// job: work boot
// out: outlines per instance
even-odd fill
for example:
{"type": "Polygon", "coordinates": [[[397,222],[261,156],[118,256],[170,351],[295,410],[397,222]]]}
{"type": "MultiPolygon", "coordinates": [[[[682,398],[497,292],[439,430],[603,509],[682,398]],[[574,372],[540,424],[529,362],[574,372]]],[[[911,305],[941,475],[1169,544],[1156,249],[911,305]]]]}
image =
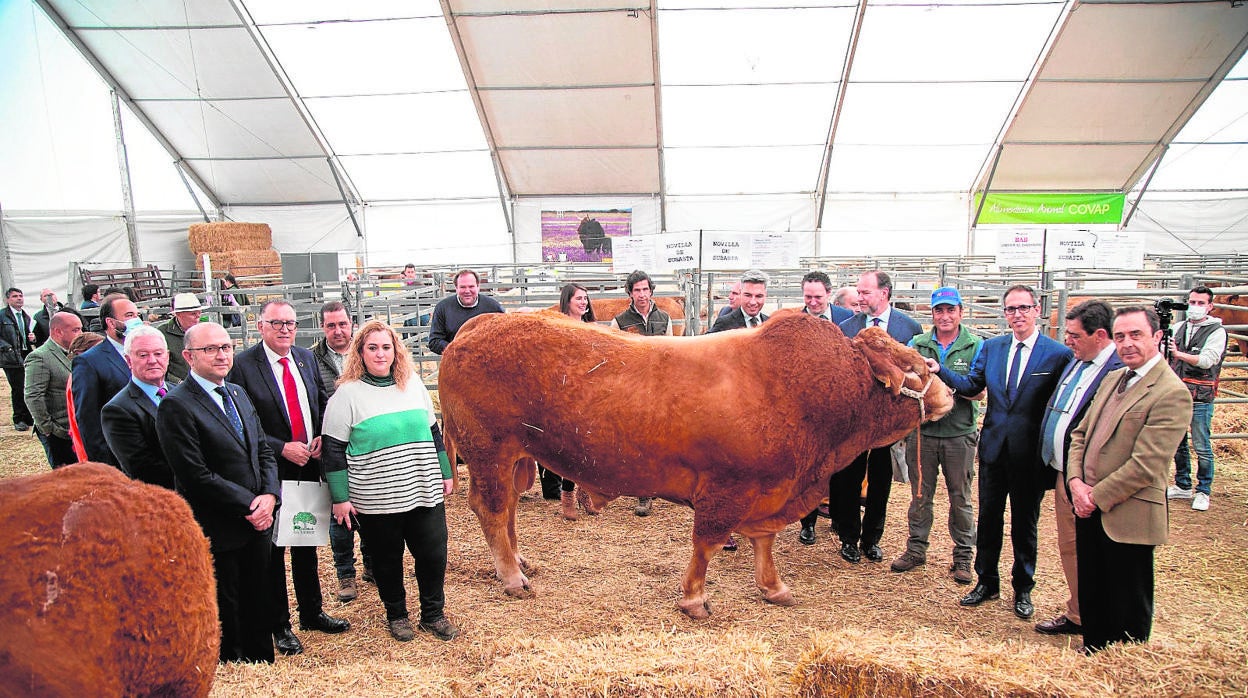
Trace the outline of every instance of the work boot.
{"type": "Polygon", "coordinates": [[[346,603],[355,600],[358,595],[358,590],[355,578],[341,578],[339,581],[339,588],[337,593],[337,597],[340,602],[346,603]]]}
{"type": "Polygon", "coordinates": [[[634,512],[636,516],[643,517],[650,515],[652,508],[652,504],[653,498],[645,497],[643,498],[639,498],[634,512]]]}
{"type": "Polygon", "coordinates": [[[562,491],[560,499],[561,504],[560,508],[560,512],[563,518],[570,521],[574,521],[578,520],[578,516],[574,493],[571,491],[562,491]]]}

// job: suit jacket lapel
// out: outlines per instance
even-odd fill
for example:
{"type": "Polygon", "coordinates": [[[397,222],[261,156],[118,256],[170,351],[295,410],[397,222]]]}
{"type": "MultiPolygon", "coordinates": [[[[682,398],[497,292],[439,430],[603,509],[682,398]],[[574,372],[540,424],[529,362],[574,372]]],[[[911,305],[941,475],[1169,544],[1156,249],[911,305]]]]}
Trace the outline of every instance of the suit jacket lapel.
{"type": "Polygon", "coordinates": [[[127,384],[127,390],[129,395],[141,408],[146,414],[155,420],[157,409],[155,403],[151,400],[143,390],[132,381],[127,384]]]}
{"type": "Polygon", "coordinates": [[[291,358],[296,364],[303,379],[308,398],[309,408],[312,413],[309,418],[314,427],[321,417],[317,412],[317,401],[315,391],[318,375],[314,357],[299,356],[292,347],[291,358]]]}
{"type": "MultiPolygon", "coordinates": [[[[286,422],[289,431],[290,427],[290,420],[286,410],[285,400],[278,386],[279,377],[277,376],[273,366],[268,360],[268,355],[262,344],[257,344],[254,356],[259,373],[270,395],[271,404],[277,406],[286,422]]],[[[293,350],[290,356],[294,358],[293,350]]]]}
{"type": "Polygon", "coordinates": [[[233,426],[225,414],[223,409],[212,396],[208,395],[198,381],[188,376],[188,381],[191,385],[192,393],[207,413],[211,414],[214,419],[246,449],[247,445],[238,435],[233,426]]]}

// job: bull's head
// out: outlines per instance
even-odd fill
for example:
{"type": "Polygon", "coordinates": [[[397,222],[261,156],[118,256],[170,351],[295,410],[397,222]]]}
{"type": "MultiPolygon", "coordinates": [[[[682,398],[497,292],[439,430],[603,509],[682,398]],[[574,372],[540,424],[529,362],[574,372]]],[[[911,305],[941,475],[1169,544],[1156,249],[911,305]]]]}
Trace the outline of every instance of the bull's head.
{"type": "Polygon", "coordinates": [[[881,329],[872,327],[862,331],[853,340],[867,360],[874,377],[894,395],[904,395],[917,399],[920,403],[924,421],[939,419],[949,412],[953,405],[953,398],[947,386],[928,371],[922,357],[918,352],[899,343],[881,329]]]}

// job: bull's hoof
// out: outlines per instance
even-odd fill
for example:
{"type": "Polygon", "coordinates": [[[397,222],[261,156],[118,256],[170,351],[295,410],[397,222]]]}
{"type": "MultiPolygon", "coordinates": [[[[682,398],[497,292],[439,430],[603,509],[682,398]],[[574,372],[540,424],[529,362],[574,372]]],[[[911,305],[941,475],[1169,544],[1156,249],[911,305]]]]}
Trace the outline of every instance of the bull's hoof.
{"type": "Polygon", "coordinates": [[[762,589],[764,599],[768,602],[780,606],[793,606],[798,603],[790,589],[785,588],[776,592],[768,593],[762,589]]]}
{"type": "Polygon", "coordinates": [[[682,599],[679,603],[680,610],[693,620],[700,620],[708,618],[711,614],[711,607],[708,600],[701,600],[703,601],[682,599]]]}
{"type": "Polygon", "coordinates": [[[576,498],[581,507],[587,514],[594,515],[600,515],[602,508],[594,504],[591,497],[583,487],[576,490],[576,498]]]}
{"type": "Polygon", "coordinates": [[[526,576],[531,577],[535,576],[540,572],[540,568],[536,565],[527,561],[525,558],[519,558],[517,562],[521,570],[526,576]]]}
{"type": "Polygon", "coordinates": [[[536,592],[530,584],[526,581],[523,585],[515,587],[505,587],[505,592],[507,596],[519,599],[531,599],[536,597],[536,592]]]}

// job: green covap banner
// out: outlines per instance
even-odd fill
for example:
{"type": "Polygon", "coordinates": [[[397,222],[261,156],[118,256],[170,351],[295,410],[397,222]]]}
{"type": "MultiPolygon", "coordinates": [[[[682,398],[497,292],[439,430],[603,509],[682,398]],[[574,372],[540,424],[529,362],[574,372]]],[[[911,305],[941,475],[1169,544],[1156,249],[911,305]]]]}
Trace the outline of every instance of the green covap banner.
{"type": "MultiPolygon", "coordinates": [[[[1117,224],[1121,222],[1126,195],[1118,193],[998,193],[989,192],[979,216],[977,224],[1042,225],[1075,224],[1117,224]]],[[[978,193],[975,198],[976,210],[983,195],[978,193]]]]}

